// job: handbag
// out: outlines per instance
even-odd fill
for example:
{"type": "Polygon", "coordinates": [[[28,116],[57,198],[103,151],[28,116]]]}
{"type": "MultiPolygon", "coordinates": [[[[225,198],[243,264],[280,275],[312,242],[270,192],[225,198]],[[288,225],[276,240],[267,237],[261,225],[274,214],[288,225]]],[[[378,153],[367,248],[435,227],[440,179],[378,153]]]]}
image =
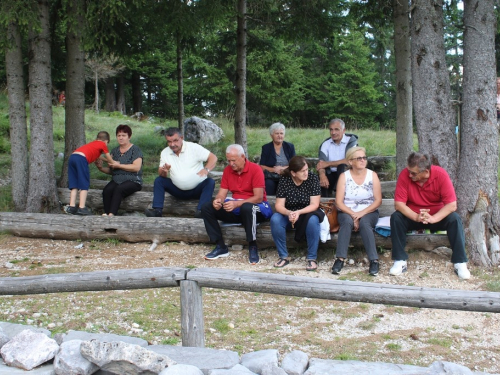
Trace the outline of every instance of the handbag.
{"type": "Polygon", "coordinates": [[[324,212],[328,219],[330,226],[330,232],[336,232],[339,230],[338,213],[337,207],[336,207],[334,198],[332,199],[327,202],[324,202],[320,203],[320,207],[324,212]]]}
{"type": "Polygon", "coordinates": [[[275,181],[279,181],[281,176],[278,174],[273,172],[267,171],[269,170],[264,170],[264,175],[266,179],[269,179],[275,181]]]}

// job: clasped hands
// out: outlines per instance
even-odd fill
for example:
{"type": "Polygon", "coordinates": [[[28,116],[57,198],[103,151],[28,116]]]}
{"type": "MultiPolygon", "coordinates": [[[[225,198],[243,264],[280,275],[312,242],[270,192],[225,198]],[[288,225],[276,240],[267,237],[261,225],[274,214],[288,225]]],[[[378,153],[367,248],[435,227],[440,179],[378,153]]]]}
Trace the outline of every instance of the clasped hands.
{"type": "Polygon", "coordinates": [[[289,211],[288,216],[289,221],[292,223],[292,228],[294,228],[294,225],[299,218],[300,214],[298,211],[289,211]]]}
{"type": "Polygon", "coordinates": [[[226,212],[231,212],[240,206],[238,200],[232,200],[224,201],[223,199],[217,198],[213,200],[213,206],[216,210],[220,210],[222,207],[226,212]]]}
{"type": "MultiPolygon", "coordinates": [[[[98,169],[102,168],[103,166],[103,160],[99,158],[94,162],[94,163],[98,169]]],[[[120,164],[120,162],[118,161],[113,161],[113,163],[109,163],[108,161],[108,167],[111,168],[117,168],[120,164]]]]}
{"type": "Polygon", "coordinates": [[[418,216],[418,222],[420,222],[424,224],[429,224],[433,223],[433,216],[428,212],[431,210],[427,209],[420,209],[420,213],[418,216]]]}

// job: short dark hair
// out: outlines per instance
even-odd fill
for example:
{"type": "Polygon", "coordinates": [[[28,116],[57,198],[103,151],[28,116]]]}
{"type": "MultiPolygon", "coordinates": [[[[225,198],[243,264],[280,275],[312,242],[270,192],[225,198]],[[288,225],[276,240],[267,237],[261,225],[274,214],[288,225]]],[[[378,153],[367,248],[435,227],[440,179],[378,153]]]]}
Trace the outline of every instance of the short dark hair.
{"type": "Polygon", "coordinates": [[[183,137],[182,131],[177,127],[169,127],[165,132],[165,136],[171,137],[177,134],[181,137],[183,137]]]}
{"type": "Polygon", "coordinates": [[[431,163],[431,158],[426,154],[418,152],[413,152],[408,156],[407,163],[408,167],[412,168],[416,166],[417,166],[420,172],[424,171],[425,170],[430,170],[432,162],[431,163]]]}
{"type": "Polygon", "coordinates": [[[116,134],[114,135],[118,135],[118,133],[126,133],[130,138],[132,135],[132,130],[129,125],[123,124],[119,124],[116,129],[116,134]]]}
{"type": "Polygon", "coordinates": [[[96,140],[107,141],[109,142],[110,140],[110,136],[108,132],[106,131],[100,131],[97,135],[96,140]]]}
{"type": "Polygon", "coordinates": [[[283,171],[284,176],[290,176],[292,171],[294,172],[298,172],[303,169],[306,164],[307,166],[307,161],[305,157],[297,155],[290,159],[288,168],[283,171]]]}

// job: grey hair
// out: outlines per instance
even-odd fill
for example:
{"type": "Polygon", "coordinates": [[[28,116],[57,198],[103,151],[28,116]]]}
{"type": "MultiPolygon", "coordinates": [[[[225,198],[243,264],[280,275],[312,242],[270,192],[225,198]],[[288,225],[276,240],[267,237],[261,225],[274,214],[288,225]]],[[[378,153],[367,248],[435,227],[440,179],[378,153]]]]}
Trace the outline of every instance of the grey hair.
{"type": "Polygon", "coordinates": [[[412,168],[416,166],[417,166],[420,172],[421,172],[425,170],[430,170],[432,162],[430,156],[427,154],[422,153],[418,152],[412,152],[408,157],[407,161],[408,167],[412,168]]]}
{"type": "Polygon", "coordinates": [[[232,145],[227,146],[226,150],[226,154],[230,153],[232,149],[237,151],[239,156],[245,156],[245,154],[244,150],[242,146],[238,144],[230,144],[232,145]]]}
{"type": "Polygon", "coordinates": [[[165,132],[165,136],[171,137],[177,134],[181,137],[183,137],[183,134],[181,130],[177,127],[169,127],[165,132]]]}
{"type": "Polygon", "coordinates": [[[330,125],[334,123],[340,123],[343,131],[345,128],[345,124],[343,120],[336,118],[334,119],[333,119],[329,122],[329,126],[330,125]]]}
{"type": "Polygon", "coordinates": [[[270,135],[273,135],[274,132],[278,130],[283,130],[283,133],[285,133],[285,128],[284,124],[283,124],[279,122],[275,122],[277,123],[273,123],[269,128],[270,135]]]}

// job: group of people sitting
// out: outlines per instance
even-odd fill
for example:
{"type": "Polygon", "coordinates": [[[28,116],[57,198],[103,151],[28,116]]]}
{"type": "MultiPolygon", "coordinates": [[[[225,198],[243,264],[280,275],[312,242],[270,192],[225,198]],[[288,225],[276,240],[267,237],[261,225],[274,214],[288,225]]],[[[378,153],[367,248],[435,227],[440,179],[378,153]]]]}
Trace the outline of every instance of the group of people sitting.
{"type": "MultiPolygon", "coordinates": [[[[345,124],[340,118],[329,122],[330,137],[321,144],[316,168],[319,174],[310,173],[306,159],[295,154],[294,145],[285,141],[285,126],[278,122],[269,128],[272,141],[263,146],[259,165],[248,160],[241,145],[233,144],[226,148],[227,165],[223,172],[219,191],[213,200],[215,181],[207,175],[217,164],[217,156],[198,144],[185,141],[180,128],[168,128],[165,134],[167,146],[161,153],[158,176],[155,180],[152,208],[145,211],[147,217],[162,217],[166,192],[179,199],[199,199],[195,217],[202,218],[210,241],[215,244],[214,250],[205,255],[205,259],[212,260],[229,256],[229,249],[224,240],[219,221],[241,224],[245,230],[249,251],[248,262],[255,265],[260,261],[257,243],[257,224],[270,219],[271,232],[279,257],[273,267],[282,268],[290,263],[286,240],[286,231],[295,229],[294,239],[298,241],[307,240],[306,270],[315,271],[318,267],[317,256],[321,224],[325,219],[325,214],[320,208],[321,197],[334,196],[340,225],[335,260],[331,271],[335,274],[341,273],[347,255],[352,231],[360,232],[369,261],[369,274],[375,276],[379,273],[379,262],[375,242],[374,229],[379,217],[378,208],[382,202],[381,184],[376,173],[368,169],[365,148],[357,146],[357,135],[346,134],[345,124]],[[267,194],[276,196],[274,214],[267,200],[267,194]]],[[[391,217],[392,257],[395,263],[390,270],[390,275],[399,275],[406,271],[408,255],[405,250],[407,232],[414,229],[446,230],[452,249],[452,261],[455,271],[461,279],[469,279],[463,227],[456,210],[456,196],[451,180],[443,168],[433,165],[428,155],[415,152],[408,157],[408,165],[398,177],[395,194],[395,211],[391,217]]],[[[122,198],[142,189],[142,154],[139,148],[130,142],[132,131],[128,125],[121,125],[115,130],[119,146],[111,151],[112,160],[107,160],[108,166],[103,168],[104,155],[94,160],[99,170],[112,175],[112,180],[103,190],[104,215],[116,215],[122,198]]],[[[85,209],[85,201],[80,194],[80,207],[75,209],[76,189],[89,190],[89,180],[77,185],[70,177],[71,200],[69,210],[76,214],[85,209]]],[[[74,152],[86,158],[87,163],[94,161],[79,149],[74,152]]],[[[107,154],[107,146],[101,152],[107,154]]]]}

